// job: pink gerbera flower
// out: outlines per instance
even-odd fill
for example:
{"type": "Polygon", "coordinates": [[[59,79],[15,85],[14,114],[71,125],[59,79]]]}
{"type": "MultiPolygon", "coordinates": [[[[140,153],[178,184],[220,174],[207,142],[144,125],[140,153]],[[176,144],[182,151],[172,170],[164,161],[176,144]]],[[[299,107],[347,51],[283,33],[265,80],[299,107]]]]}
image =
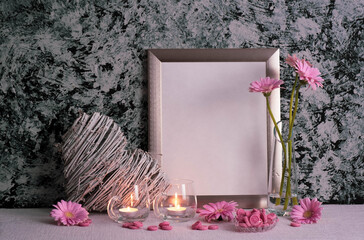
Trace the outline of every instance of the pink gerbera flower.
{"type": "Polygon", "coordinates": [[[319,70],[317,68],[313,68],[306,60],[301,60],[296,62],[296,66],[297,72],[300,78],[300,80],[302,80],[309,84],[310,87],[314,90],[316,90],[317,86],[320,87],[324,86],[322,84],[323,80],[324,81],[319,75],[321,74],[319,70]]]}
{"type": "Polygon", "coordinates": [[[211,203],[204,205],[203,206],[204,209],[200,209],[200,216],[205,218],[206,222],[210,222],[213,220],[223,220],[230,221],[234,218],[233,213],[235,211],[235,207],[239,204],[233,201],[230,202],[222,201],[221,202],[211,203]]]}
{"type": "Polygon", "coordinates": [[[250,84],[249,91],[252,92],[262,92],[263,94],[267,94],[271,93],[274,89],[279,88],[280,88],[280,85],[284,83],[282,80],[275,79],[268,77],[264,77],[266,78],[261,78],[260,81],[255,81],[251,83],[250,84]]]}
{"type": "Polygon", "coordinates": [[[294,54],[291,56],[288,54],[287,58],[285,59],[287,64],[291,65],[290,66],[295,68],[296,66],[296,62],[299,60],[295,54],[294,54]]]}
{"type": "Polygon", "coordinates": [[[323,208],[319,206],[321,206],[321,202],[320,202],[315,198],[311,200],[309,198],[305,198],[300,200],[300,205],[295,205],[292,210],[290,214],[291,217],[294,222],[299,223],[307,224],[316,223],[321,217],[321,212],[323,208]]]}
{"type": "Polygon", "coordinates": [[[61,202],[58,202],[57,205],[52,205],[57,209],[53,209],[50,214],[58,223],[58,225],[62,224],[68,226],[77,225],[77,224],[85,222],[88,218],[88,214],[90,214],[79,204],[74,202],[61,200],[61,202]]]}

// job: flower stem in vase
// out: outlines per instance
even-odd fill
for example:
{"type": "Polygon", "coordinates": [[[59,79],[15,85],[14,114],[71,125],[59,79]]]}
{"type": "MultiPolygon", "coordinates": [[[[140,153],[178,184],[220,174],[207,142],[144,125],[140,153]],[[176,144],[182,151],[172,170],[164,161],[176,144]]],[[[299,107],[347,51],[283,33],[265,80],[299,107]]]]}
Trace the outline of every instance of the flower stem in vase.
{"type": "Polygon", "coordinates": [[[288,143],[288,172],[286,189],[286,193],[284,207],[283,209],[286,210],[288,206],[289,202],[289,199],[292,198],[292,202],[293,206],[298,204],[297,197],[292,197],[291,194],[291,181],[292,161],[292,131],[296,114],[297,113],[298,105],[298,100],[300,87],[304,84],[300,81],[298,86],[296,90],[295,87],[296,83],[297,85],[298,75],[297,73],[291,96],[290,107],[289,115],[290,114],[289,122],[289,126],[288,143]],[[295,97],[295,101],[293,115],[292,114],[292,105],[293,100],[294,92],[296,92],[295,97]]]}
{"type": "Polygon", "coordinates": [[[295,147],[293,127],[298,108],[299,96],[299,91],[302,86],[306,85],[313,90],[323,86],[322,82],[325,80],[320,77],[320,71],[316,68],[312,67],[311,63],[304,59],[299,59],[294,53],[292,56],[288,55],[285,62],[295,70],[295,80],[293,84],[290,98],[289,111],[289,121],[283,120],[277,123],[270,108],[269,97],[274,89],[283,88],[279,86],[285,83],[282,80],[269,78],[271,77],[260,78],[260,81],[254,81],[250,83],[249,92],[261,92],[266,98],[266,103],[269,114],[274,124],[274,143],[273,154],[270,165],[269,174],[268,209],[282,216],[290,215],[290,207],[298,204],[297,168],[295,158],[295,147]],[[282,124],[281,131],[278,127],[278,124],[282,124]]]}
{"type": "Polygon", "coordinates": [[[266,102],[269,113],[271,118],[273,122],[277,133],[281,142],[284,153],[284,162],[283,166],[282,177],[280,185],[280,191],[279,196],[276,200],[275,204],[278,205],[280,205],[280,196],[282,195],[284,182],[284,177],[286,169],[287,155],[286,147],[283,140],[282,136],[278,127],[277,123],[271,110],[268,97],[270,96],[268,94],[263,96],[267,97],[266,98],[266,102]]]}

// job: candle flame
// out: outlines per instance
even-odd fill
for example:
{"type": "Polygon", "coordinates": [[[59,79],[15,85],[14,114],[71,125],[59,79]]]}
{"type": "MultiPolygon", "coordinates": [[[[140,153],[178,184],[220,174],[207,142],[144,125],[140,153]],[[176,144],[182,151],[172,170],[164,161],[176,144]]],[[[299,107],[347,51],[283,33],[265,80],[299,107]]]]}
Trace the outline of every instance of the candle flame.
{"type": "Polygon", "coordinates": [[[178,197],[177,199],[177,193],[175,193],[175,206],[178,210],[180,207],[179,203],[178,205],[178,199],[177,201],[178,197]]]}

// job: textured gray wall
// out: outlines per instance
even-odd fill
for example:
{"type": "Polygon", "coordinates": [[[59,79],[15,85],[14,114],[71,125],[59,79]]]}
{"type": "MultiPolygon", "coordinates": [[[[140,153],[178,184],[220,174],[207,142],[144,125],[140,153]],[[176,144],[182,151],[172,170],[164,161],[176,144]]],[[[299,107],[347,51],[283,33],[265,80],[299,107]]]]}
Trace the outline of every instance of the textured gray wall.
{"type": "MultiPolygon", "coordinates": [[[[126,133],[131,147],[147,148],[147,103],[146,48],[227,48],[272,47],[281,48],[281,79],[292,79],[292,73],[283,62],[287,53],[297,53],[319,68],[325,81],[324,88],[316,91],[302,89],[300,100],[301,104],[296,123],[297,141],[297,154],[300,171],[299,185],[301,196],[315,196],[328,203],[364,203],[364,107],[363,58],[364,54],[363,1],[313,0],[296,1],[216,0],[151,0],[81,0],[77,1],[51,0],[14,0],[1,2],[1,20],[0,117],[0,207],[48,206],[64,196],[62,172],[63,166],[55,145],[61,142],[61,135],[69,128],[81,108],[88,113],[99,111],[115,119],[126,133]]],[[[288,94],[283,91],[283,112],[287,113],[288,94]]]]}

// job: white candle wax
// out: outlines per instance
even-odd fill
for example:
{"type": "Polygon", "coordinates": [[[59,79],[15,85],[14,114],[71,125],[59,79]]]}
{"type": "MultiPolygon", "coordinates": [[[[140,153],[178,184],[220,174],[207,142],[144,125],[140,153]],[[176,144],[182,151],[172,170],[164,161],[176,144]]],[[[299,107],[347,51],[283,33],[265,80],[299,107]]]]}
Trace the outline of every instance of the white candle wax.
{"type": "Polygon", "coordinates": [[[168,215],[173,216],[180,216],[185,214],[186,210],[186,208],[185,207],[181,207],[178,203],[178,198],[177,193],[175,193],[175,197],[174,202],[175,206],[173,207],[171,207],[167,208],[168,214],[168,215]]]}
{"type": "Polygon", "coordinates": [[[137,208],[127,207],[128,208],[123,208],[119,209],[119,213],[120,212],[122,216],[127,217],[133,217],[137,214],[138,210],[137,208]]]}
{"type": "Polygon", "coordinates": [[[180,207],[178,204],[177,207],[171,207],[167,208],[168,214],[168,215],[173,216],[180,216],[185,214],[186,210],[186,208],[184,207],[180,207]]]}

